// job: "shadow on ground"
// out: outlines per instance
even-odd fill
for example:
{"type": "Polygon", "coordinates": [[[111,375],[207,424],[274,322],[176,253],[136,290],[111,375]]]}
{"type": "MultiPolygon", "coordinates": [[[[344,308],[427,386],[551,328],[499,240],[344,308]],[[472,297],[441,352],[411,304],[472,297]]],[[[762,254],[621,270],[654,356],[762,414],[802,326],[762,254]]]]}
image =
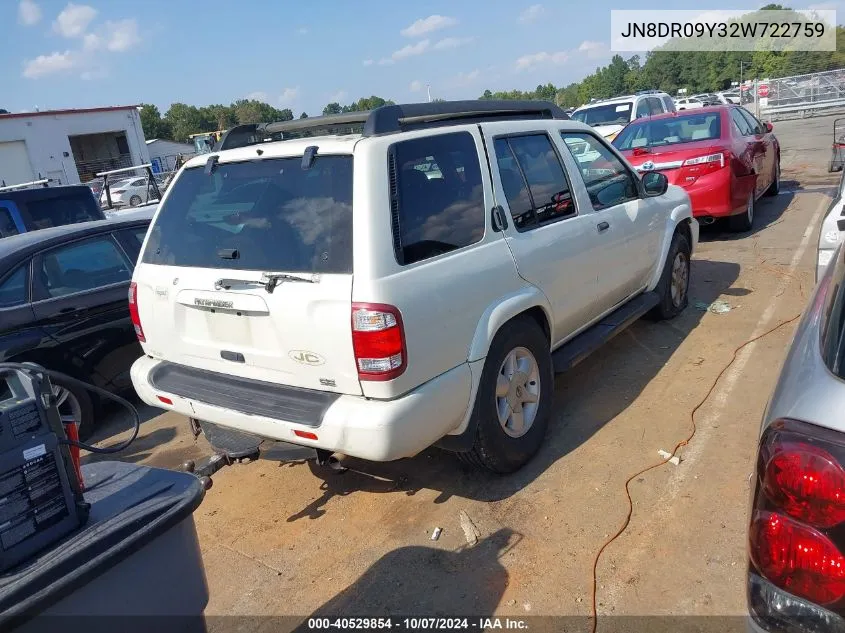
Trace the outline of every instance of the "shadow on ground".
{"type": "Polygon", "coordinates": [[[704,242],[717,241],[727,241],[747,239],[781,221],[783,216],[800,187],[795,183],[796,187],[786,186],[790,181],[782,181],[780,195],[770,197],[765,196],[756,201],[753,226],[751,230],[746,232],[734,232],[729,229],[728,219],[723,218],[707,226],[701,226],[700,233],[700,241],[704,242]]]}
{"type": "MultiPolygon", "coordinates": [[[[655,323],[644,320],[634,325],[572,371],[557,377],[554,407],[545,443],[536,457],[518,472],[508,476],[496,476],[462,464],[455,455],[432,448],[413,458],[386,463],[376,463],[345,457],[341,463],[350,469],[341,474],[317,465],[313,459],[306,462],[314,475],[322,480],[322,495],[288,518],[289,522],[306,518],[317,519],[327,513],[332,498],[359,492],[401,494],[411,496],[424,489],[439,491],[434,503],[442,503],[454,496],[482,501],[498,501],[512,496],[592,437],[596,432],[626,409],[657,374],[700,321],[705,312],[694,305],[709,305],[721,296],[745,296],[751,290],[732,287],[740,272],[739,264],[704,260],[694,260],[689,295],[691,304],[680,316],[669,322],[655,323]]],[[[314,452],[301,451],[292,455],[296,468],[314,452]]]]}
{"type": "Polygon", "coordinates": [[[507,528],[503,528],[472,546],[453,551],[420,546],[408,546],[391,551],[376,562],[350,586],[317,609],[310,617],[338,617],[405,615],[433,617],[460,614],[490,615],[495,611],[508,584],[508,574],[500,559],[521,540],[522,536],[507,528]]]}

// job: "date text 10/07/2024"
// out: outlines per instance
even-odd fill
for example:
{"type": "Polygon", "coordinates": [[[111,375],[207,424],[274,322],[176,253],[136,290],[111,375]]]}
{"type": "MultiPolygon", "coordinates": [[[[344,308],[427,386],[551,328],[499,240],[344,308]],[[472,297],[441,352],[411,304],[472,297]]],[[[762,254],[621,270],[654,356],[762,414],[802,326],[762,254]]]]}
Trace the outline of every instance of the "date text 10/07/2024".
{"type": "Polygon", "coordinates": [[[309,631],[315,631],[392,630],[420,631],[427,630],[439,631],[454,630],[470,630],[483,631],[506,630],[529,630],[527,621],[515,618],[494,617],[463,618],[389,617],[383,618],[309,618],[307,625],[309,631]]]}

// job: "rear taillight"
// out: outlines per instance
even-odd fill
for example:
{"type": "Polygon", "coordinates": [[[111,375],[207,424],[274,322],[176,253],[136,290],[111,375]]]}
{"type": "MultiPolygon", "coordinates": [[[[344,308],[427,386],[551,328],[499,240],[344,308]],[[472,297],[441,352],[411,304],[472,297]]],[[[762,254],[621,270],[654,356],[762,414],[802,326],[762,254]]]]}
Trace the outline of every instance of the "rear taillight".
{"type": "Polygon", "coordinates": [[[137,286],[135,282],[131,282],[129,288],[128,296],[130,317],[136,333],[137,337],[140,342],[146,342],[146,341],[139,314],[137,296],[137,286]]]}
{"type": "Polygon", "coordinates": [[[352,303],[352,339],[359,380],[384,381],[394,379],[403,373],[407,365],[404,331],[401,315],[397,308],[385,304],[352,303]]]}
{"type": "MultiPolygon", "coordinates": [[[[845,556],[841,553],[845,540],[845,469],[842,464],[845,454],[845,438],[839,433],[794,420],[779,420],[768,427],[761,440],[757,469],[757,482],[751,520],[749,543],[752,568],[778,589],[820,605],[840,605],[834,611],[841,613],[845,590],[845,556]]],[[[756,609],[761,617],[768,617],[776,605],[758,605],[756,609]]]]}
{"type": "Polygon", "coordinates": [[[821,528],[834,527],[845,520],[845,470],[830,453],[816,446],[805,444],[784,444],[778,446],[766,466],[763,484],[766,495],[780,508],[791,516],[821,528]]]}
{"type": "Polygon", "coordinates": [[[821,605],[834,603],[845,597],[845,558],[827,536],[780,513],[760,512],[755,514],[751,527],[750,539],[752,560],[760,572],[774,584],[798,596],[807,598],[821,605]]]}
{"type": "Polygon", "coordinates": [[[701,176],[718,171],[727,165],[729,161],[728,155],[722,152],[718,152],[685,160],[682,165],[679,180],[679,184],[691,183],[701,176]]]}

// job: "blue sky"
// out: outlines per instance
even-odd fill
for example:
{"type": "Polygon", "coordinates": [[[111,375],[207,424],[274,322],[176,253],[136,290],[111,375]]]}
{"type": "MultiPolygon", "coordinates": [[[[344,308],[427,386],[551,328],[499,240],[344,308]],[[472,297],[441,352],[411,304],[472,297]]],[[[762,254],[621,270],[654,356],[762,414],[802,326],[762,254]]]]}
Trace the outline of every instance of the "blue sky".
{"type": "MultiPolygon", "coordinates": [[[[0,106],[11,111],[153,103],[164,111],[174,101],[203,106],[253,96],[275,106],[317,114],[328,101],[347,102],[373,94],[400,101],[425,101],[427,83],[434,98],[475,98],[486,89],[528,89],[550,81],[558,85],[578,80],[609,60],[608,44],[611,7],[630,9],[685,9],[712,10],[762,6],[764,2],[629,0],[612,5],[598,1],[473,0],[415,3],[380,0],[294,2],[287,0],[78,0],[0,0],[0,106]]],[[[781,2],[793,8],[836,8],[839,24],[845,16],[845,0],[826,2],[781,2]]]]}

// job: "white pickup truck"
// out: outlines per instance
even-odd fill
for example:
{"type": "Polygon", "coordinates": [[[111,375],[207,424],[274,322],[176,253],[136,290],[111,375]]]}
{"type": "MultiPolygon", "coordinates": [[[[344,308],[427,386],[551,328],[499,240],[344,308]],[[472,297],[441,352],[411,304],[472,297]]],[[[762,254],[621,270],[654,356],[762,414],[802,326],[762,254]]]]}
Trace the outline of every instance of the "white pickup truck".
{"type": "Polygon", "coordinates": [[[144,402],[188,415],[216,433],[220,444],[239,433],[314,447],[322,460],[335,452],[381,462],[411,456],[434,444],[462,454],[467,460],[495,472],[513,472],[540,449],[552,411],[555,372],[565,371],[642,315],[672,318],[686,307],[691,254],[699,235],[686,193],[657,172],[639,176],[618,152],[590,127],[571,120],[552,103],[469,101],[384,106],[375,111],[232,128],[213,153],[189,160],[165,194],[146,239],[130,290],[130,311],[145,355],[132,366],[133,383],[144,402]]]}

